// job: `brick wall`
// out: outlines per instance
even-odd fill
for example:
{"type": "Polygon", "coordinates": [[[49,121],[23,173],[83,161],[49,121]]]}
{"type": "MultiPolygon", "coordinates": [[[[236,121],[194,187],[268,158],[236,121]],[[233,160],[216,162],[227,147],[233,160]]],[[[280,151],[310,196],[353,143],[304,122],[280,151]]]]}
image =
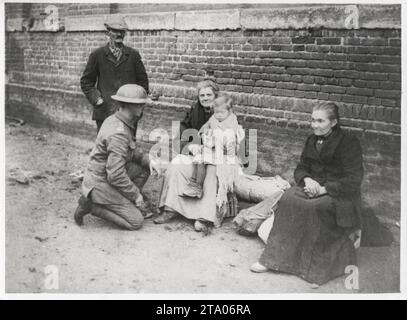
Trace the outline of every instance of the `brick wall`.
{"type": "MultiPolygon", "coordinates": [[[[239,9],[180,13],[168,12],[126,16],[130,29],[125,40],[127,44],[140,50],[151,82],[151,90],[160,96],[154,107],[147,111],[138,133],[144,147],[149,149],[153,142],[148,139],[149,133],[158,126],[169,129],[172,121],[181,119],[184,112],[196,99],[195,84],[208,75],[214,76],[222,89],[232,96],[240,119],[246,128],[258,129],[258,173],[263,174],[280,174],[291,180],[304,141],[309,132],[309,119],[312,106],[322,100],[339,102],[341,106],[342,125],[360,137],[363,147],[366,172],[363,188],[366,199],[384,215],[399,219],[400,201],[401,40],[399,6],[326,6],[305,9],[276,7],[265,10],[239,9]]],[[[106,42],[102,20],[104,14],[137,11],[140,7],[124,4],[58,4],[62,27],[58,32],[21,32],[16,28],[6,33],[6,113],[22,116],[31,121],[48,125],[63,131],[94,137],[94,125],[90,119],[91,108],[80,91],[79,80],[90,52],[106,42]],[[89,23],[89,13],[94,14],[89,23]]],[[[14,19],[31,11],[17,3],[6,5],[6,17],[16,26],[14,19]]],[[[44,9],[32,3],[31,12],[38,12],[44,9]]],[[[143,6],[145,12],[158,9],[156,3],[150,7],[143,6]]],[[[161,7],[164,12],[174,8],[168,4],[161,7]]]]}

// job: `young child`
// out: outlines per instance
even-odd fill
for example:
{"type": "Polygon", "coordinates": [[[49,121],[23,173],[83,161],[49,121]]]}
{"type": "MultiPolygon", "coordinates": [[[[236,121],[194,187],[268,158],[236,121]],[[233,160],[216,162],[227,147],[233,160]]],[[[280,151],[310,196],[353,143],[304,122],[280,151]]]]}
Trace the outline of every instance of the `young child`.
{"type": "Polygon", "coordinates": [[[236,115],[233,112],[231,99],[225,96],[221,96],[214,100],[212,105],[214,113],[208,121],[204,124],[199,133],[201,134],[203,142],[203,147],[194,146],[190,149],[194,155],[193,162],[194,167],[192,176],[182,196],[201,198],[203,194],[203,185],[206,174],[206,164],[216,165],[216,170],[219,182],[217,203],[221,206],[221,202],[223,202],[230,185],[233,181],[226,182],[222,177],[226,177],[226,175],[233,179],[235,168],[238,164],[237,153],[238,147],[244,136],[244,130],[238,123],[236,115]],[[222,166],[222,170],[217,169],[222,166]],[[229,169],[234,169],[231,173],[229,169]],[[227,174],[228,170],[231,174],[227,174]],[[232,165],[232,168],[227,165],[232,165]]]}

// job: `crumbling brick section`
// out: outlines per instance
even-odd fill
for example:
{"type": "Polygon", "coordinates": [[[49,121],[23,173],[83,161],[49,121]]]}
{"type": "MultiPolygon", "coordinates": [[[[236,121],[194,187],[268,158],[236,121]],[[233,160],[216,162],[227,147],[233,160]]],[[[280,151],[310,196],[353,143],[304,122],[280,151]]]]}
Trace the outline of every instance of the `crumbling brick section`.
{"type": "MultiPolygon", "coordinates": [[[[230,29],[199,30],[182,27],[169,30],[137,30],[137,24],[129,31],[125,42],[140,51],[150,79],[152,92],[160,97],[152,109],[147,109],[138,133],[141,143],[147,149],[155,143],[149,140],[149,133],[159,126],[170,131],[172,121],[181,120],[185,111],[196,99],[195,84],[208,76],[215,78],[220,87],[232,97],[239,118],[247,129],[257,129],[258,143],[258,174],[280,174],[292,181],[292,171],[296,164],[309,128],[310,113],[313,106],[321,101],[335,101],[341,105],[342,126],[358,135],[362,142],[366,172],[363,188],[366,200],[380,210],[382,214],[398,219],[400,207],[401,63],[401,29],[397,27],[359,28],[334,28],[330,27],[312,28],[249,29],[237,26],[230,29]]],[[[61,130],[94,137],[94,125],[90,119],[90,107],[80,90],[79,79],[91,51],[106,43],[106,37],[102,29],[71,32],[6,32],[6,113],[23,116],[26,120],[51,125],[61,130]]],[[[58,4],[67,17],[93,14],[124,13],[120,10],[131,11],[130,4],[114,6],[107,4],[58,4]]],[[[27,13],[18,3],[6,5],[6,18],[15,18],[27,13]]]]}

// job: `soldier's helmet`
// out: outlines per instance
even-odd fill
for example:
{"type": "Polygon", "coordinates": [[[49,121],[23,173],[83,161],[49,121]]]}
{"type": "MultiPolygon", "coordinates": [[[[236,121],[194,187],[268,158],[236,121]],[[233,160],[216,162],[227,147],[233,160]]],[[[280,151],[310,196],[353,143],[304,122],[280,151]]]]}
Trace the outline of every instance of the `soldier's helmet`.
{"type": "Polygon", "coordinates": [[[139,104],[143,104],[151,102],[151,99],[149,99],[146,92],[144,88],[136,84],[127,84],[120,87],[117,92],[116,95],[111,96],[111,98],[117,101],[119,101],[127,103],[139,104]]]}

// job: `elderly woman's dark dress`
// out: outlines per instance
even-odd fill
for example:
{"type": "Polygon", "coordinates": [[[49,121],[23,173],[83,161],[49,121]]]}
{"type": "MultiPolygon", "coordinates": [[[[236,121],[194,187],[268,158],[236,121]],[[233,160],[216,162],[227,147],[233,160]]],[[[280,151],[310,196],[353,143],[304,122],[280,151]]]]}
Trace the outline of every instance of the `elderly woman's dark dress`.
{"type": "Polygon", "coordinates": [[[195,105],[193,105],[191,109],[186,115],[183,121],[181,122],[180,127],[180,133],[182,134],[183,131],[187,129],[194,129],[199,131],[200,129],[209,119],[212,116],[213,112],[205,112],[204,107],[200,104],[199,100],[195,105]]]}
{"type": "Polygon", "coordinates": [[[309,135],[302,153],[300,162],[295,171],[294,176],[298,185],[286,191],[281,199],[276,214],[273,228],[270,234],[264,251],[258,262],[272,270],[294,274],[312,283],[322,284],[334,278],[344,274],[346,266],[356,264],[356,257],[354,245],[349,237],[350,233],[361,227],[361,199],[360,188],[363,176],[362,152],[358,139],[343,131],[339,127],[335,127],[332,133],[321,144],[317,144],[317,135],[309,135]],[[326,188],[328,194],[315,198],[309,198],[303,191],[305,177],[310,177],[326,188]]]}

